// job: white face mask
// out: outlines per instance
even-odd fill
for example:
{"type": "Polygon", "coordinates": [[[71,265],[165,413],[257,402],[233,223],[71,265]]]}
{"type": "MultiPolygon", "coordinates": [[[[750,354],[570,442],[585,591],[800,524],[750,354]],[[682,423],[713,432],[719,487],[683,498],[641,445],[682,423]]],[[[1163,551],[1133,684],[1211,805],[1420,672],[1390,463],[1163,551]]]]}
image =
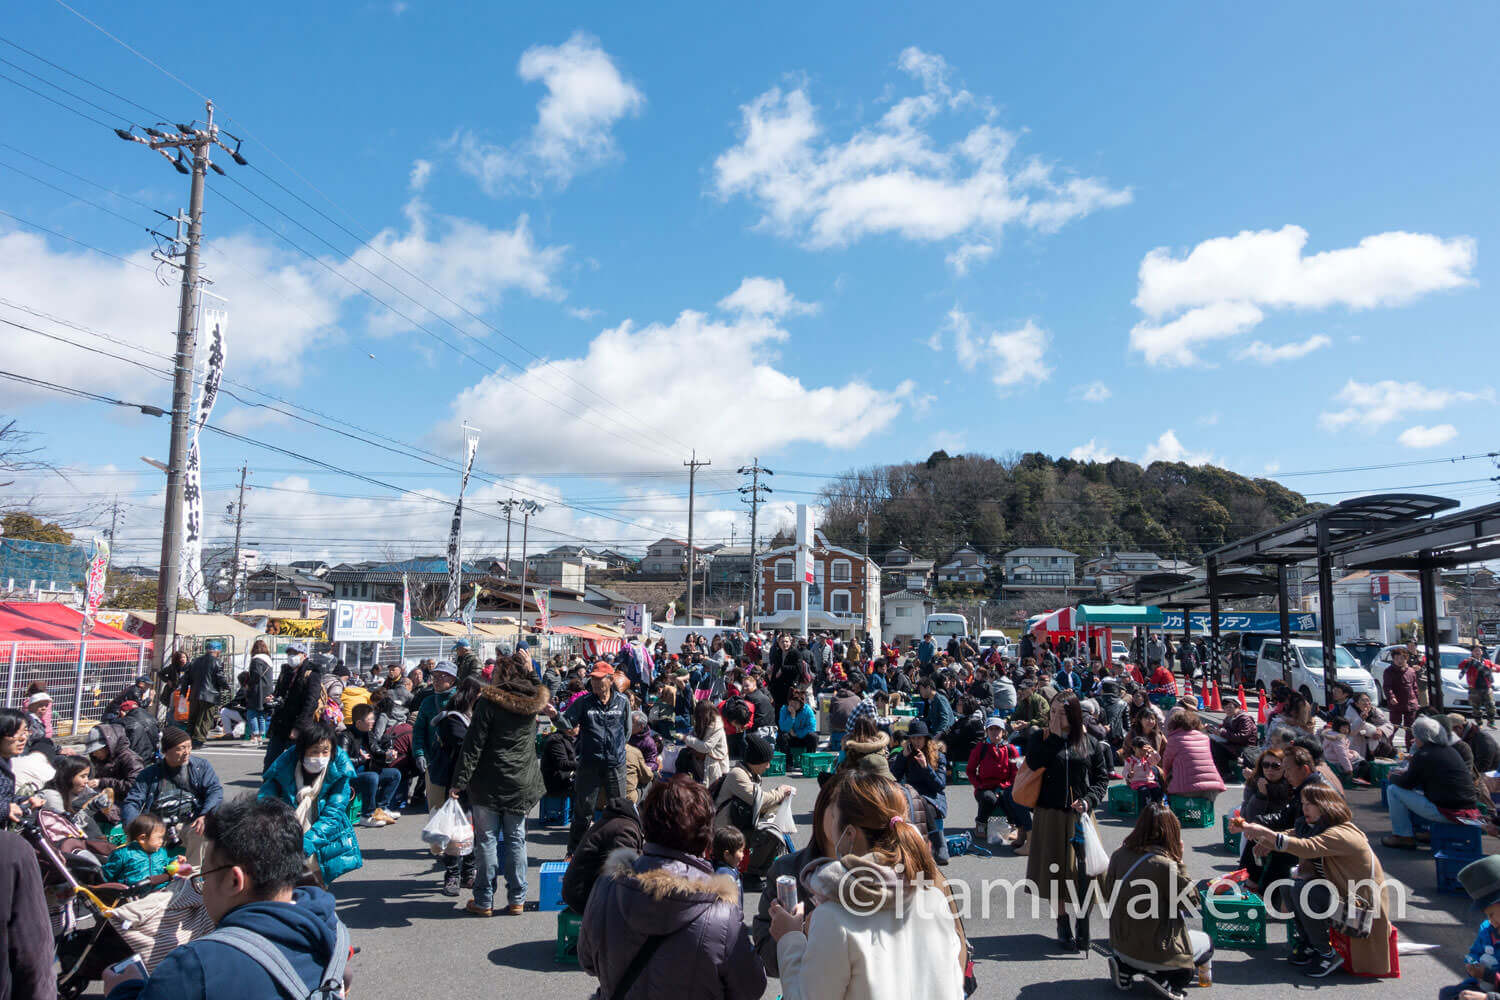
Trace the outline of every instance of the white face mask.
{"type": "Polygon", "coordinates": [[[309,773],[314,774],[321,773],[327,767],[330,758],[326,756],[318,756],[314,757],[305,757],[302,763],[303,769],[309,773]]]}

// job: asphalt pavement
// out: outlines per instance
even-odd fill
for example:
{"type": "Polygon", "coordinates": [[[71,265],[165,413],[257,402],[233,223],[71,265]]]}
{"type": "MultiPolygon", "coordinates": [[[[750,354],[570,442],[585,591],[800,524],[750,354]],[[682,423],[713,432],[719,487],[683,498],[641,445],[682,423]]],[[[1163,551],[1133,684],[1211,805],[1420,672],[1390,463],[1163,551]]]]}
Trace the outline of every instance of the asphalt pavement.
{"type": "MultiPolygon", "coordinates": [[[[575,967],[554,964],[556,913],[529,911],[520,917],[475,918],[462,911],[467,894],[456,899],[440,895],[441,872],[419,839],[423,815],[409,814],[392,827],[358,830],[366,864],[334,885],[339,911],[360,950],[353,963],[357,1000],[455,1000],[499,988],[514,996],[588,998],[596,982],[575,967]]],[[[1428,852],[1396,852],[1377,847],[1388,875],[1409,886],[1407,914],[1399,922],[1401,979],[1376,981],[1341,974],[1315,981],[1280,960],[1287,950],[1285,924],[1271,923],[1265,950],[1218,950],[1213,963],[1214,992],[1252,989],[1255,1000],[1304,995],[1306,990],[1426,998],[1461,978],[1462,958],[1481,919],[1468,911],[1467,898],[1437,893],[1434,864],[1428,852]]],[[[1093,951],[1087,956],[1059,954],[1050,916],[1032,917],[1030,897],[1019,893],[1013,914],[1006,914],[1005,893],[991,890],[988,915],[976,904],[966,926],[974,951],[981,996],[1055,1000],[1062,988],[1070,999],[1119,995],[1108,980],[1103,946],[1108,930],[1096,916],[1093,951]]],[[[958,856],[944,872],[949,879],[965,881],[974,897],[982,895],[985,881],[1023,879],[1026,860],[1003,852],[994,857],[958,856]]],[[[259,753],[244,747],[211,744],[199,753],[213,763],[231,796],[258,788],[259,753]]],[[[1184,830],[1190,874],[1197,879],[1237,868],[1217,821],[1213,828],[1184,830]]],[[[540,827],[534,820],[528,822],[529,892],[537,899],[539,864],[564,857],[566,829],[540,827]]],[[[1376,788],[1349,791],[1357,820],[1375,841],[1390,829],[1376,788]]],[[[817,783],[795,773],[786,779],[799,790],[794,800],[799,845],[806,842],[817,783]]],[[[949,786],[949,833],[971,828],[976,812],[969,785],[949,786]]],[[[1115,849],[1130,829],[1130,821],[1101,813],[1099,828],[1107,850],[1115,849]]],[[[1216,816],[1239,805],[1242,789],[1233,786],[1217,799],[1216,816]]],[[[753,914],[759,895],[746,893],[746,914],[753,914]]],[[[765,992],[768,1000],[780,992],[773,980],[765,992]]],[[[1134,993],[1147,997],[1147,988],[1137,983],[1134,993]]]]}

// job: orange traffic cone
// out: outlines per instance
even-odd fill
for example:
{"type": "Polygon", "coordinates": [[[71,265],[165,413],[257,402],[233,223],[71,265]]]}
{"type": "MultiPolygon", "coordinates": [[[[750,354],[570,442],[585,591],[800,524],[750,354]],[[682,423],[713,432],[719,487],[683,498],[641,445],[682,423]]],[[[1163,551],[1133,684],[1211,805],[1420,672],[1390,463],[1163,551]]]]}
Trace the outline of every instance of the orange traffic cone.
{"type": "Polygon", "coordinates": [[[1238,700],[1242,711],[1246,709],[1248,704],[1242,682],[1238,687],[1238,700]]]}
{"type": "Polygon", "coordinates": [[[1221,692],[1217,680],[1213,681],[1213,689],[1214,711],[1223,711],[1223,706],[1221,692]]]}
{"type": "Polygon", "coordinates": [[[1257,720],[1258,724],[1265,724],[1268,722],[1267,703],[1267,699],[1263,691],[1258,698],[1258,707],[1257,720]]]}
{"type": "Polygon", "coordinates": [[[1204,693],[1204,700],[1205,708],[1210,711],[1215,711],[1219,710],[1216,704],[1216,691],[1211,678],[1206,678],[1203,685],[1204,693]]]}

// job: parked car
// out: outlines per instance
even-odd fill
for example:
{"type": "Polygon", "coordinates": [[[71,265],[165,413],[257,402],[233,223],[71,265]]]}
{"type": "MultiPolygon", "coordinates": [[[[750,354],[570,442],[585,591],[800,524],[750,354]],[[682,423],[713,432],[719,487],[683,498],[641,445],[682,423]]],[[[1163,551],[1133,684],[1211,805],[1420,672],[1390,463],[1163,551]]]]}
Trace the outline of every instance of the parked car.
{"type": "MultiPolygon", "coordinates": [[[[1295,638],[1290,643],[1291,686],[1317,705],[1326,705],[1323,650],[1318,640],[1295,638]]],[[[1343,646],[1335,646],[1336,677],[1355,692],[1368,694],[1378,703],[1383,699],[1379,683],[1343,646]]],[[[1282,643],[1279,638],[1263,639],[1257,650],[1256,683],[1258,688],[1269,689],[1273,682],[1283,679],[1282,643]]]]}
{"type": "MultiPolygon", "coordinates": [[[[1468,688],[1459,670],[1459,665],[1471,655],[1466,647],[1453,644],[1441,644],[1438,649],[1443,702],[1444,708],[1465,709],[1469,707],[1468,688]]],[[[1383,677],[1385,669],[1390,666],[1392,650],[1405,646],[1390,645],[1380,648],[1371,671],[1383,677]]]]}
{"type": "Polygon", "coordinates": [[[1010,641],[1006,634],[1002,631],[997,629],[985,629],[980,631],[979,636],[979,645],[981,649],[993,645],[999,646],[1003,647],[1009,645],[1010,641]]]}
{"type": "Polygon", "coordinates": [[[1238,645],[1245,676],[1251,676],[1255,675],[1259,649],[1262,641],[1268,638],[1278,638],[1278,633],[1262,632],[1245,632],[1239,634],[1233,641],[1238,645]]]}
{"type": "Polygon", "coordinates": [[[1126,660],[1128,661],[1130,656],[1129,649],[1125,642],[1118,640],[1113,640],[1111,646],[1111,656],[1115,661],[1126,660]]]}

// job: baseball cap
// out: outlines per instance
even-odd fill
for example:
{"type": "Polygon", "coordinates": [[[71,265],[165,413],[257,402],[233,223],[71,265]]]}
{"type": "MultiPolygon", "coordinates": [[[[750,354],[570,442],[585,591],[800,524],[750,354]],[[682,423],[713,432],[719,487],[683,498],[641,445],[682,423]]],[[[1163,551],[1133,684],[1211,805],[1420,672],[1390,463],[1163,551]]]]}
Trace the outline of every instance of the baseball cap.
{"type": "Polygon", "coordinates": [[[433,674],[443,673],[455,677],[457,676],[458,670],[455,664],[447,660],[441,660],[434,664],[432,671],[433,674]]]}
{"type": "Polygon", "coordinates": [[[986,720],[984,728],[987,730],[991,728],[1005,728],[1005,722],[1000,716],[992,716],[986,720]]]}
{"type": "Polygon", "coordinates": [[[305,655],[307,651],[305,644],[300,642],[296,642],[287,646],[285,651],[289,654],[301,654],[305,655]]]}
{"type": "Polygon", "coordinates": [[[591,678],[612,677],[615,672],[614,668],[609,664],[603,661],[597,661],[594,665],[589,675],[591,678]]]}
{"type": "Polygon", "coordinates": [[[455,641],[455,647],[462,648],[468,648],[469,644],[468,640],[464,638],[460,638],[455,641]]]}

